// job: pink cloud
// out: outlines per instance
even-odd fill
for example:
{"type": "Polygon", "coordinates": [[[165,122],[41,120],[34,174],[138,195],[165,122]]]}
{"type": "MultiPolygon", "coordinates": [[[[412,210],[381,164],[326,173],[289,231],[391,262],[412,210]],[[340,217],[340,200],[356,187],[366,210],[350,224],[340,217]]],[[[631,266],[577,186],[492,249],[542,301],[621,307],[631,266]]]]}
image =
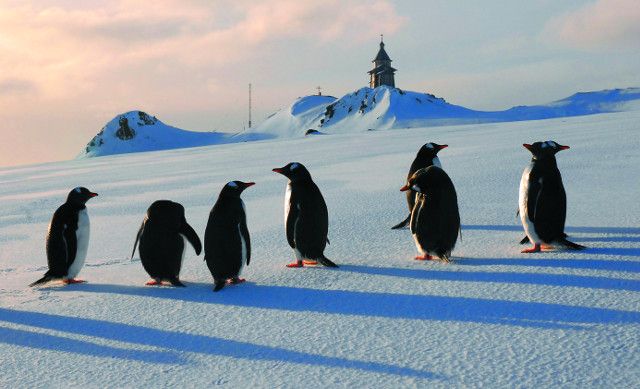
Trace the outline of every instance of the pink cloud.
{"type": "Polygon", "coordinates": [[[637,0],[597,0],[573,12],[566,14],[551,21],[547,27],[546,34],[552,38],[557,38],[564,43],[582,49],[622,49],[629,48],[636,49],[640,48],[640,5],[637,0]]]}

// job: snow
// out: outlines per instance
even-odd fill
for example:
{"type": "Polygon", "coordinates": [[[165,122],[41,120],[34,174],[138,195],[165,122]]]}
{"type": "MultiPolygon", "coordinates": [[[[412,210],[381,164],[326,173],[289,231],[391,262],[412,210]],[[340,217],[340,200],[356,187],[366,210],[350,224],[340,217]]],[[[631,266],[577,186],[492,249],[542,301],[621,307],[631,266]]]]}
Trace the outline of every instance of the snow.
{"type": "Polygon", "coordinates": [[[134,386],[241,387],[637,387],[640,382],[640,227],[638,170],[640,139],[637,135],[640,112],[635,111],[556,119],[350,133],[121,155],[0,169],[0,361],[0,387],[130,387],[134,386]],[[235,179],[258,183],[243,193],[252,243],[252,260],[243,275],[249,281],[213,294],[211,277],[204,262],[188,245],[181,277],[187,288],[144,287],[148,278],[137,258],[129,259],[135,235],[146,210],[155,199],[171,199],[185,205],[187,221],[203,236],[208,214],[224,184],[235,179]],[[463,229],[451,264],[414,261],[415,248],[408,230],[393,231],[389,228],[406,216],[405,196],[399,191],[417,149],[428,141],[450,145],[438,155],[457,189],[463,229]],[[572,147],[557,154],[568,197],[567,231],[572,241],[589,246],[587,251],[520,254],[523,231],[516,218],[519,178],[531,155],[521,144],[549,138],[572,147]],[[290,269],[284,266],[293,258],[282,228],[282,203],[287,179],[270,171],[293,160],[305,163],[326,198],[330,219],[328,256],[342,267],[290,269]],[[80,184],[101,195],[88,203],[92,232],[86,264],[79,276],[89,283],[33,289],[26,286],[45,272],[44,236],[51,215],[70,190],[80,184]]]}
{"type": "Polygon", "coordinates": [[[268,137],[258,134],[233,134],[217,132],[201,132],[189,131],[170,126],[165,124],[153,116],[141,111],[131,111],[118,115],[107,123],[78,156],[78,158],[83,158],[137,152],[195,147],[216,144],[222,144],[264,139],[268,137]]]}
{"type": "Polygon", "coordinates": [[[539,106],[521,106],[502,111],[487,112],[474,110],[451,104],[431,94],[408,91],[381,85],[375,89],[364,87],[339,99],[322,96],[309,96],[300,98],[294,102],[290,108],[281,110],[250,131],[257,134],[267,134],[278,137],[303,136],[310,128],[327,133],[341,133],[460,124],[531,120],[584,115],[637,109],[640,98],[640,88],[630,88],[578,93],[562,100],[539,106]]]}

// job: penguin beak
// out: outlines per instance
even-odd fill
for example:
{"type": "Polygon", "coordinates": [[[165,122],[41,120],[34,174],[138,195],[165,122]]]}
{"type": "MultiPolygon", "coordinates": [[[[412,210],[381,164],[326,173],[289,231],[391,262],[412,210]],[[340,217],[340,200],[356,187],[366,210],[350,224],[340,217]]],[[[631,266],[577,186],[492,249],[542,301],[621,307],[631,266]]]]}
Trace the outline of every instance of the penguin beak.
{"type": "Polygon", "coordinates": [[[525,144],[527,143],[523,144],[524,147],[530,151],[531,151],[532,147],[532,145],[530,144],[525,144]]]}
{"type": "Polygon", "coordinates": [[[559,150],[565,150],[570,148],[569,146],[559,145],[557,146],[559,146],[559,150]]]}
{"type": "Polygon", "coordinates": [[[276,168],[272,169],[272,171],[278,173],[283,174],[283,168],[276,168]]]}
{"type": "Polygon", "coordinates": [[[448,147],[448,145],[446,144],[442,145],[439,145],[437,149],[440,150],[441,150],[448,147]]]}
{"type": "Polygon", "coordinates": [[[409,190],[410,188],[406,183],[404,186],[400,188],[400,191],[404,192],[405,191],[409,190]]]}
{"type": "Polygon", "coordinates": [[[96,193],[90,192],[89,194],[90,198],[92,198],[98,196],[98,194],[96,193]]]}
{"type": "Polygon", "coordinates": [[[247,182],[245,183],[244,184],[245,188],[255,185],[255,182],[247,182]]]}

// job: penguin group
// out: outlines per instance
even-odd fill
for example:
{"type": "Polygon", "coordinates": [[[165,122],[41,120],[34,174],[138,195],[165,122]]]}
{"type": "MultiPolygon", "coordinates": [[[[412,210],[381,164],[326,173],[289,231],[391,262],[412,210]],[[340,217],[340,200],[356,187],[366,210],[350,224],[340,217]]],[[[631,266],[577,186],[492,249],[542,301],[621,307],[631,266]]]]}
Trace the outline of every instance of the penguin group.
{"type": "MultiPolygon", "coordinates": [[[[409,228],[418,253],[416,260],[440,260],[448,263],[461,231],[460,218],[456,191],[452,180],[442,167],[437,154],[449,145],[429,142],[420,148],[399,191],[405,192],[410,215],[391,229],[409,228]]],[[[533,246],[520,252],[533,253],[557,247],[578,250],[586,247],[569,241],[564,231],[566,216],[566,195],[555,157],[556,153],[570,148],[551,141],[522,144],[533,156],[520,181],[518,211],[526,236],[520,243],[530,242],[533,246]]],[[[328,242],[328,210],[324,199],[307,168],[299,162],[292,162],[284,166],[271,170],[288,178],[284,201],[284,223],[286,239],[293,252],[295,261],[285,265],[290,268],[320,265],[337,269],[337,264],[326,257],[324,251],[328,242]]],[[[224,185],[210,212],[204,235],[204,259],[213,279],[214,291],[218,292],[226,286],[242,283],[241,272],[251,262],[251,244],[245,205],[240,195],[255,182],[231,181],[224,185]]],[[[168,200],[157,200],[150,205],[135,238],[132,259],[137,247],[143,268],[151,278],[145,285],[158,285],[185,286],[179,278],[187,242],[194,248],[196,255],[200,255],[203,245],[197,233],[186,220],[185,209],[181,204],[168,200]]],[[[49,269],[42,278],[29,285],[33,287],[57,280],[67,284],[86,282],[77,278],[85,260],[89,242],[90,226],[86,206],[87,201],[99,195],[83,187],[76,187],[68,193],[67,200],[53,214],[46,237],[46,254],[49,269]]]]}

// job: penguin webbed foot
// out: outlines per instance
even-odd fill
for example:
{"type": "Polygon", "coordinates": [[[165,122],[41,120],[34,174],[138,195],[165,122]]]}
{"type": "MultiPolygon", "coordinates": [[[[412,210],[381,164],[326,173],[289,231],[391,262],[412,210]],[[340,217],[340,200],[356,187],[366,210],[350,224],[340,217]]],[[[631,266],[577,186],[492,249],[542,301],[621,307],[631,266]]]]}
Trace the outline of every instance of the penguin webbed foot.
{"type": "Polygon", "coordinates": [[[162,285],[162,281],[159,279],[153,279],[146,282],[145,285],[150,286],[158,286],[162,285]]]}
{"type": "Polygon", "coordinates": [[[522,250],[521,253],[533,253],[540,252],[541,250],[541,245],[536,243],[533,247],[526,249],[522,250]]]}
{"type": "Polygon", "coordinates": [[[247,281],[245,280],[247,279],[236,277],[232,278],[231,278],[227,280],[226,279],[226,284],[232,285],[239,284],[247,281]]]}
{"type": "Polygon", "coordinates": [[[68,285],[70,284],[74,284],[85,283],[88,281],[84,280],[82,280],[73,278],[71,279],[67,279],[63,280],[63,283],[68,285]]]}
{"type": "Polygon", "coordinates": [[[422,254],[424,255],[415,256],[414,259],[417,260],[423,261],[428,260],[433,260],[434,258],[434,257],[428,254],[422,254]]]}
{"type": "Polygon", "coordinates": [[[295,261],[297,262],[293,262],[286,265],[286,267],[291,268],[301,268],[305,265],[303,265],[303,261],[295,261]]]}

